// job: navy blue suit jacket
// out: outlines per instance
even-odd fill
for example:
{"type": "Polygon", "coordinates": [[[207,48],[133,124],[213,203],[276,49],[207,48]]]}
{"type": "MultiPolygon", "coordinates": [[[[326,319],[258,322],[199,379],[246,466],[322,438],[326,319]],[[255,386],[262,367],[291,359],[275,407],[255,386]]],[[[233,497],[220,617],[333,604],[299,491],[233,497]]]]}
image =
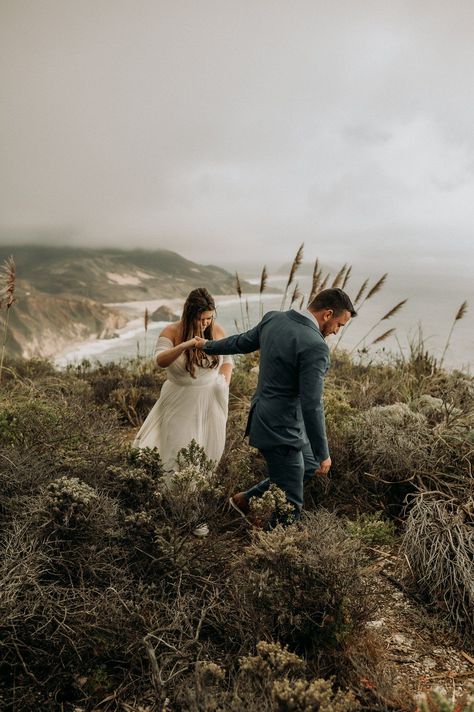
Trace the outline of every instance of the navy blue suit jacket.
{"type": "Polygon", "coordinates": [[[252,399],[246,434],[251,445],[263,450],[285,445],[301,448],[309,441],[315,458],[318,463],[329,457],[325,425],[323,398],[324,377],[330,362],[328,347],[319,329],[306,317],[294,310],[283,312],[276,311],[267,313],[255,327],[241,334],[207,342],[203,350],[209,354],[230,354],[247,353],[260,350],[260,363],[257,389],[252,399]]]}

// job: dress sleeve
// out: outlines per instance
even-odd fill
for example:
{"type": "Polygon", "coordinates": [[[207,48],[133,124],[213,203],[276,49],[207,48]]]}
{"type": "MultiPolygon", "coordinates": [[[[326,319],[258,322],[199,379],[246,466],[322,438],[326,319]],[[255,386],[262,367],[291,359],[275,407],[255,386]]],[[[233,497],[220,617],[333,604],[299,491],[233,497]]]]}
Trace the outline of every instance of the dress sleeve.
{"type": "Polygon", "coordinates": [[[174,346],[173,342],[168,338],[163,336],[159,336],[156,343],[155,348],[154,354],[155,356],[164,351],[168,350],[174,346]]]}
{"type": "Polygon", "coordinates": [[[224,354],[222,361],[222,365],[227,364],[235,365],[234,364],[234,360],[232,356],[227,354],[225,356],[224,354]]]}

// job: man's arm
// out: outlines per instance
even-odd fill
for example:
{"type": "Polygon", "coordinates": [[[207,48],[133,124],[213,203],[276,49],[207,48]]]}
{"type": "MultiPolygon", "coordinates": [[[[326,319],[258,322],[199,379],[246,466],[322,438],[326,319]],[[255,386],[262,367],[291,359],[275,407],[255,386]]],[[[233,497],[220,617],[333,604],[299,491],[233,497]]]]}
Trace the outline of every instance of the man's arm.
{"type": "Polygon", "coordinates": [[[262,325],[269,319],[273,312],[268,312],[256,326],[249,330],[243,333],[216,340],[210,340],[206,341],[199,338],[196,339],[198,348],[202,348],[203,352],[213,355],[220,355],[244,353],[249,353],[260,349],[260,333],[262,325]]]}
{"type": "Polygon", "coordinates": [[[210,340],[206,341],[197,339],[197,348],[201,347],[204,352],[213,355],[220,355],[244,353],[249,353],[260,349],[260,341],[259,324],[248,331],[241,334],[234,335],[216,340],[210,340]]]}
{"type": "Polygon", "coordinates": [[[317,350],[313,347],[304,351],[300,358],[299,379],[299,392],[303,418],[307,435],[316,461],[320,463],[329,459],[329,452],[325,424],[323,396],[324,378],[329,362],[329,358],[325,344],[321,344],[321,348],[317,350]]]}

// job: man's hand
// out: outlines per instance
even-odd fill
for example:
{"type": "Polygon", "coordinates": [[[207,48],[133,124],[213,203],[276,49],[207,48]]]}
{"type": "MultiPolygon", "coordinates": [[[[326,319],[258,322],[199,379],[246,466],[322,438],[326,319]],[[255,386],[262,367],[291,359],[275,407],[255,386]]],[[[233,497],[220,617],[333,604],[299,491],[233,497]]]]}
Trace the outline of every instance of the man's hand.
{"type": "Polygon", "coordinates": [[[195,339],[196,344],[195,345],[197,349],[202,349],[207,342],[207,339],[201,338],[203,337],[196,336],[195,339]]]}
{"type": "Polygon", "coordinates": [[[316,477],[317,476],[327,476],[328,473],[330,469],[332,462],[330,457],[325,460],[321,461],[319,467],[315,472],[316,477]]]}

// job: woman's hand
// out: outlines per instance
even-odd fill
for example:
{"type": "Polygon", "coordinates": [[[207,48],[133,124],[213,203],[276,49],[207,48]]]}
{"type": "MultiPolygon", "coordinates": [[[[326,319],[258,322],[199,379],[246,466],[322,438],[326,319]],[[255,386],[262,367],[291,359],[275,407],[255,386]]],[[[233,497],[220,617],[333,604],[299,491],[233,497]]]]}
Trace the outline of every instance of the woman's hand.
{"type": "Polygon", "coordinates": [[[198,336],[194,339],[196,343],[197,344],[195,344],[198,349],[202,349],[207,342],[207,341],[208,340],[198,336]]]}
{"type": "Polygon", "coordinates": [[[192,338],[184,342],[182,342],[181,346],[182,346],[184,350],[189,350],[196,347],[197,345],[197,340],[199,340],[195,337],[192,338]]]}

